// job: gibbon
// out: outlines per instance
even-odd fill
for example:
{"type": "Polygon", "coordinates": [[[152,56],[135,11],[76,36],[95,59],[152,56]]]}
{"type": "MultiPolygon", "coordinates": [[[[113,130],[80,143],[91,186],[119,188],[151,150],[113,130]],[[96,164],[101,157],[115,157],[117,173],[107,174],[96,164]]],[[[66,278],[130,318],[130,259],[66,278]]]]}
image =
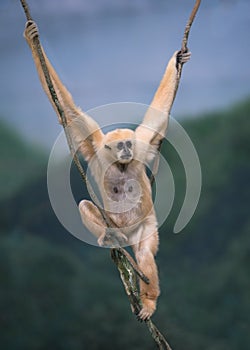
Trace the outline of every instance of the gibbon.
{"type": "MultiPolygon", "coordinates": [[[[111,220],[118,229],[108,228],[97,206],[88,200],[82,200],[79,205],[80,214],[83,222],[90,232],[95,235],[100,246],[114,246],[112,236],[122,245],[131,245],[139,267],[151,282],[147,284],[140,279],[140,295],[142,303],[142,308],[138,316],[142,320],[146,320],[155,312],[157,299],[160,293],[157,267],[155,261],[155,256],[157,252],[159,242],[156,216],[153,204],[150,180],[146,172],[147,165],[157,156],[159,145],[165,134],[168,124],[169,113],[175,96],[175,89],[177,78],[177,64],[187,62],[190,57],[190,52],[183,53],[176,51],[170,60],[165,71],[164,75],[142,122],[134,131],[129,129],[118,129],[104,134],[96,122],[75,105],[71,95],[63,84],[43,51],[46,63],[59,101],[64,111],[67,122],[79,151],[88,163],[101,195],[103,208],[111,220]]],[[[33,38],[39,35],[36,23],[28,20],[25,27],[24,35],[30,47],[42,85],[57,113],[45,80],[40,61],[33,42],[33,38]]]]}

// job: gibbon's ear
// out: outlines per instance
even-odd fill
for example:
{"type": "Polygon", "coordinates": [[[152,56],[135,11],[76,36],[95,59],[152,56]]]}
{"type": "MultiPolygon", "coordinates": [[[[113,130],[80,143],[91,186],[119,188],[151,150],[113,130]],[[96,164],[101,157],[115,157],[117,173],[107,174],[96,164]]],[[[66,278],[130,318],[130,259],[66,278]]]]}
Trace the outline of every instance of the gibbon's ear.
{"type": "Polygon", "coordinates": [[[162,139],[164,138],[168,124],[169,115],[175,96],[175,91],[178,77],[177,76],[177,61],[179,52],[177,50],[170,60],[168,64],[163,77],[157,90],[142,122],[136,130],[136,135],[137,139],[149,144],[154,147],[158,148],[162,139]]]}

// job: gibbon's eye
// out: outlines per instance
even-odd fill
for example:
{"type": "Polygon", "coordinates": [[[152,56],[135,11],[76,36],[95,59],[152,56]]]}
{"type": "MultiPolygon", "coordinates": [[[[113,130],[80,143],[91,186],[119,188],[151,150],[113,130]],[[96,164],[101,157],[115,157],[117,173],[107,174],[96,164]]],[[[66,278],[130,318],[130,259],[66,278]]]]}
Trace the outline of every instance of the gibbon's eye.
{"type": "Polygon", "coordinates": [[[111,150],[111,147],[105,144],[104,148],[105,147],[107,149],[111,150]]]}
{"type": "Polygon", "coordinates": [[[124,146],[124,143],[123,142],[119,142],[117,145],[118,150],[122,150],[124,146]]]}
{"type": "Polygon", "coordinates": [[[126,146],[129,148],[133,147],[132,146],[132,142],[130,141],[126,141],[126,146]]]}

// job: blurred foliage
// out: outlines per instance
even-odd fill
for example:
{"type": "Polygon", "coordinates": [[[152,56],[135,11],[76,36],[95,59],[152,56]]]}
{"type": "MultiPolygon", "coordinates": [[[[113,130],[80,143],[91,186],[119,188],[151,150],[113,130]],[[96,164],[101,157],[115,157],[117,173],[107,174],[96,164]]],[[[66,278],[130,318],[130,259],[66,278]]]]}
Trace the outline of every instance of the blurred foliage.
{"type": "MultiPolygon", "coordinates": [[[[160,230],[161,245],[157,258],[161,281],[161,294],[154,320],[165,335],[174,349],[201,350],[248,349],[250,341],[249,327],[250,323],[250,219],[249,215],[250,199],[250,99],[224,111],[214,113],[183,123],[194,144],[199,155],[202,168],[203,184],[201,199],[194,217],[181,234],[175,235],[171,232],[184,197],[185,181],[184,169],[177,154],[167,142],[162,147],[174,175],[177,192],[173,209],[167,221],[160,230]]],[[[155,349],[154,344],[143,324],[138,323],[132,314],[117,271],[110,258],[108,250],[90,246],[74,238],[61,227],[51,209],[48,198],[46,184],[46,170],[36,180],[10,191],[13,195],[0,204],[1,217],[0,229],[0,347],[7,350],[26,349],[43,350],[53,348],[62,349],[155,349]]],[[[5,172],[11,174],[29,159],[37,159],[29,146],[24,147],[28,154],[24,157],[18,143],[9,146],[20,151],[9,167],[6,163],[5,172]]],[[[72,176],[77,200],[87,196],[77,173],[73,171],[72,176]]],[[[5,139],[5,147],[12,138],[9,134],[5,139]]],[[[26,163],[27,173],[34,168],[26,163]]]]}
{"type": "Polygon", "coordinates": [[[29,145],[24,142],[19,135],[15,132],[2,121],[0,119],[0,142],[1,148],[0,179],[0,199],[9,196],[15,192],[28,182],[32,181],[41,171],[45,169],[46,163],[46,158],[45,154],[33,145],[29,145]]]}

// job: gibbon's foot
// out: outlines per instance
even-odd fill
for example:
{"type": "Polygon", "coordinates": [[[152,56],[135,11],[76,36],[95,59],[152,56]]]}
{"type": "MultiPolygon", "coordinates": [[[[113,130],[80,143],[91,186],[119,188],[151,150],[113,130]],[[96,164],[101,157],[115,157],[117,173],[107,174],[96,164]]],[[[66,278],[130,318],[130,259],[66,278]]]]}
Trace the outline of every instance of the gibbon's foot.
{"type": "Polygon", "coordinates": [[[189,61],[189,60],[191,56],[191,53],[188,49],[186,52],[182,53],[181,49],[177,54],[177,63],[179,63],[183,64],[189,61]]]}
{"type": "Polygon", "coordinates": [[[146,321],[151,317],[154,312],[156,308],[156,300],[149,299],[143,298],[142,301],[142,308],[138,315],[137,316],[138,320],[142,321],[146,321]]]}
{"type": "Polygon", "coordinates": [[[26,22],[24,34],[25,38],[27,38],[29,40],[33,40],[34,38],[39,36],[38,28],[35,22],[31,20],[30,20],[26,22]]]}
{"type": "Polygon", "coordinates": [[[97,243],[98,241],[99,246],[106,247],[119,247],[127,243],[128,240],[126,236],[119,231],[119,229],[107,228],[106,227],[105,234],[99,237],[97,243]]]}

